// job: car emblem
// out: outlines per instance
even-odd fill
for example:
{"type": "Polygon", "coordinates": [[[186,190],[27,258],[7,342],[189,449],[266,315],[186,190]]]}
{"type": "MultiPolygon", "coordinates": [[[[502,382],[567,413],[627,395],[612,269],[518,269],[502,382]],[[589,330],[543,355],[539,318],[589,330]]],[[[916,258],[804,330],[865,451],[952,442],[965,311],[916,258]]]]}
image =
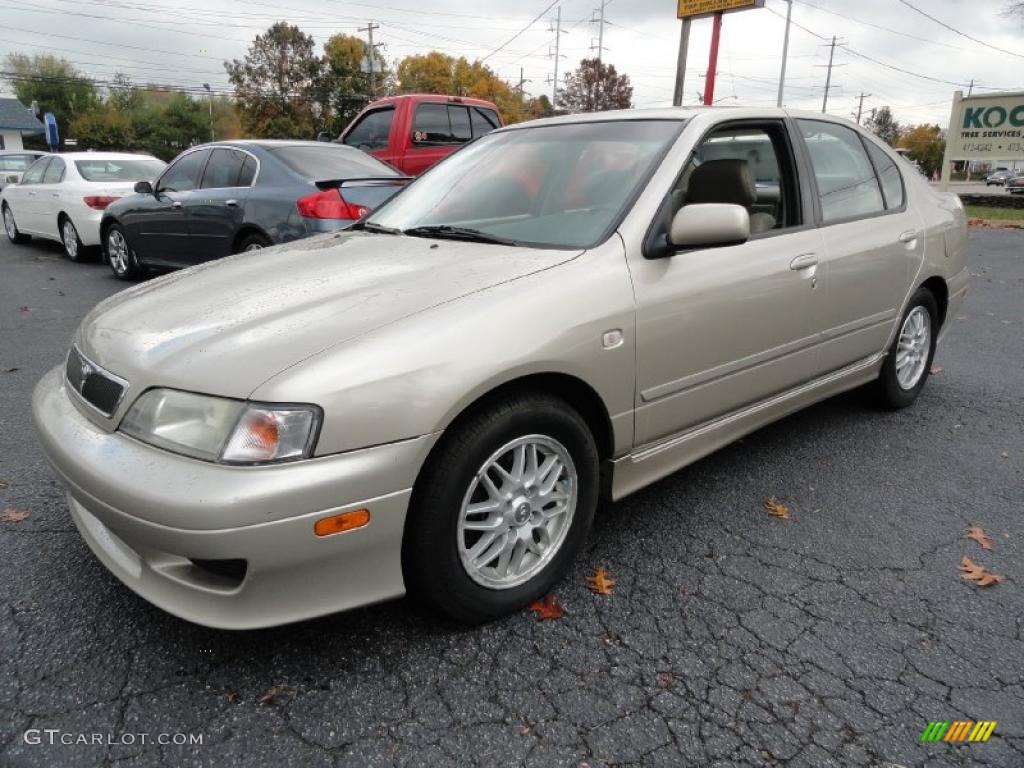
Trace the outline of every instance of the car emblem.
{"type": "Polygon", "coordinates": [[[79,390],[81,391],[84,387],[87,379],[91,374],[95,372],[93,366],[83,359],[80,364],[80,377],[79,390]]]}

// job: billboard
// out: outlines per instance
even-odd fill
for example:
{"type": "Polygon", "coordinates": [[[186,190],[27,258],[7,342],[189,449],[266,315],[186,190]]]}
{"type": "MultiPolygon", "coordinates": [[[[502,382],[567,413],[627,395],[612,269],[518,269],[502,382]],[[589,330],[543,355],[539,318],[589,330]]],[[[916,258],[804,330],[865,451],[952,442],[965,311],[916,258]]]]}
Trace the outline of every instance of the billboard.
{"type": "Polygon", "coordinates": [[[965,97],[958,91],[954,98],[949,131],[947,135],[946,161],[971,160],[1024,160],[1024,93],[999,93],[965,97]]]}
{"type": "Polygon", "coordinates": [[[677,11],[677,17],[681,19],[707,16],[719,12],[733,11],[764,6],[764,0],[678,0],[677,11]]]}

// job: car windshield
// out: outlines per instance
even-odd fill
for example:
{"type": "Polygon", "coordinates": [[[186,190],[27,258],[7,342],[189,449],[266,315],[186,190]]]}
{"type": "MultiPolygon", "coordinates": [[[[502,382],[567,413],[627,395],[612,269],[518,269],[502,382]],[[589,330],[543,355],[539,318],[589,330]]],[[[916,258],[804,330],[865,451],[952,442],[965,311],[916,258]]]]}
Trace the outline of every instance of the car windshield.
{"type": "Polygon", "coordinates": [[[288,146],[272,149],[272,153],[291,169],[305,178],[313,180],[328,180],[361,177],[373,177],[398,175],[393,168],[360,151],[341,146],[329,144],[303,146],[288,146]]]}
{"type": "Polygon", "coordinates": [[[166,166],[164,162],[154,158],[141,158],[139,159],[102,159],[76,160],[75,164],[80,175],[87,181],[97,182],[114,181],[152,181],[163,171],[166,166]]]}
{"type": "Polygon", "coordinates": [[[616,121],[550,125],[510,130],[488,135],[447,158],[369,217],[370,228],[464,237],[473,231],[483,240],[563,248],[589,248],[601,241],[617,224],[623,212],[681,130],[682,121],[616,121]]]}

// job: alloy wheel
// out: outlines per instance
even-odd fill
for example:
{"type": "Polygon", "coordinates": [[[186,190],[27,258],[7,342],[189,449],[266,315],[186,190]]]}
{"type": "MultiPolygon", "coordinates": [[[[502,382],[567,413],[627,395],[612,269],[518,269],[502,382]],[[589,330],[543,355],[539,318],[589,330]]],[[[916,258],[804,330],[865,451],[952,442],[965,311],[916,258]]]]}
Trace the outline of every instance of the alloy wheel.
{"type": "Polygon", "coordinates": [[[558,441],[543,435],[529,435],[512,440],[497,450],[483,463],[470,483],[462,502],[457,529],[457,543],[463,568],[474,582],[491,589],[508,589],[527,582],[547,566],[561,547],[571,526],[577,503],[579,482],[575,466],[567,449],[558,441]]]}
{"type": "Polygon", "coordinates": [[[62,237],[64,246],[69,257],[72,261],[78,257],[78,238],[76,229],[70,219],[65,219],[62,225],[62,237]]]}
{"type": "Polygon", "coordinates": [[[931,341],[931,316],[924,306],[916,306],[907,316],[901,329],[897,349],[895,368],[898,384],[904,390],[913,389],[919,382],[925,371],[930,351],[931,341]]]}
{"type": "Polygon", "coordinates": [[[3,214],[6,232],[9,238],[13,240],[17,235],[17,229],[13,214],[9,208],[10,207],[4,207],[3,214]]]}
{"type": "Polygon", "coordinates": [[[108,257],[112,268],[119,275],[125,274],[128,268],[128,246],[122,233],[117,229],[112,229],[108,236],[108,257]]]}

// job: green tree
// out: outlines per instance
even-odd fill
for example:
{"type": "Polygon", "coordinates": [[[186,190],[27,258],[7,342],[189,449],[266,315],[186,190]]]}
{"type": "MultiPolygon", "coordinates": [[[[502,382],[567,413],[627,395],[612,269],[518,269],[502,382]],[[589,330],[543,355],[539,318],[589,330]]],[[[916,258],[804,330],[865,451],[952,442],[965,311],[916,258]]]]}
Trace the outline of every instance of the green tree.
{"type": "Polygon", "coordinates": [[[582,59],[579,67],[565,76],[566,84],[559,97],[559,106],[571,112],[591,112],[618,109],[627,109],[631,107],[633,90],[628,75],[619,75],[614,66],[595,59],[582,59]]]}
{"type": "Polygon", "coordinates": [[[462,56],[458,59],[438,51],[431,51],[425,54],[407,56],[398,64],[396,77],[398,90],[402,93],[430,93],[472,97],[490,101],[496,105],[506,123],[519,122],[527,117],[527,110],[521,95],[486,65],[479,61],[471,62],[462,56]]]}
{"type": "Polygon", "coordinates": [[[942,136],[941,128],[937,125],[919,125],[906,130],[898,142],[899,147],[907,149],[907,157],[917,163],[926,176],[931,177],[934,172],[941,167],[945,149],[945,140],[942,136]]]}
{"type": "Polygon", "coordinates": [[[875,110],[865,122],[865,127],[891,146],[895,147],[902,133],[902,127],[893,117],[891,110],[887,105],[875,110]]]}
{"type": "Polygon", "coordinates": [[[242,128],[251,135],[272,138],[312,138],[322,126],[329,112],[323,101],[326,97],[323,76],[324,61],[314,53],[314,39],[295,26],[279,21],[265,33],[256,37],[244,59],[225,63],[225,68],[236,93],[242,128]]]}
{"type": "Polygon", "coordinates": [[[33,100],[38,103],[40,114],[51,111],[56,117],[62,144],[69,131],[73,118],[88,113],[97,103],[97,94],[94,84],[75,69],[67,60],[50,55],[37,54],[31,56],[13,52],[6,57],[4,67],[6,73],[4,78],[11,83],[17,98],[28,107],[33,100]]]}
{"type": "MultiPolygon", "coordinates": [[[[361,38],[343,34],[335,34],[324,45],[322,88],[322,102],[329,106],[329,115],[325,121],[331,134],[339,134],[363,107],[371,100],[369,74],[362,71],[362,61],[366,54],[366,44],[361,38]]],[[[376,84],[383,84],[389,76],[385,60],[379,52],[375,50],[376,70],[376,84]]]]}

